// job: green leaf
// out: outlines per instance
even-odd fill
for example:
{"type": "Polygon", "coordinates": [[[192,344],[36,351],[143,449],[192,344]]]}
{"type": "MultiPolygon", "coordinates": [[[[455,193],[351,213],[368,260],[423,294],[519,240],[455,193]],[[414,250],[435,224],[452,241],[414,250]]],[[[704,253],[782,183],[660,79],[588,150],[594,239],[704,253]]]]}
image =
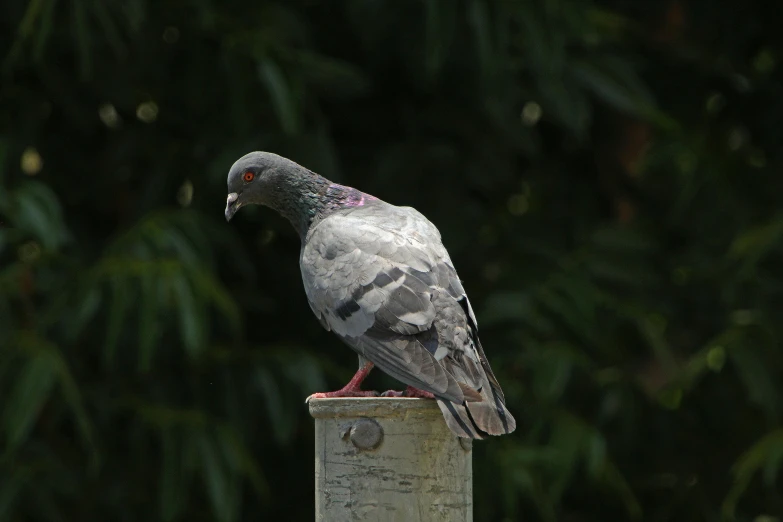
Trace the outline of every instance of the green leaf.
{"type": "Polygon", "coordinates": [[[549,403],[555,403],[563,394],[571,376],[573,365],[566,357],[563,357],[563,350],[551,345],[545,347],[537,360],[535,365],[536,371],[533,377],[533,388],[538,398],[549,403]]]}
{"type": "Polygon", "coordinates": [[[221,522],[233,522],[236,518],[236,492],[230,476],[227,472],[220,458],[220,453],[216,446],[216,440],[204,433],[199,436],[200,444],[200,451],[203,477],[215,518],[221,522]]]}
{"type": "Polygon", "coordinates": [[[10,514],[15,503],[19,497],[21,492],[30,479],[33,471],[28,468],[17,468],[15,472],[10,472],[4,469],[0,468],[3,473],[3,478],[0,482],[0,520],[11,520],[10,514]]]}
{"type": "Polygon", "coordinates": [[[630,64],[618,56],[611,55],[597,57],[590,61],[580,60],[573,64],[571,69],[574,79],[590,90],[598,97],[616,109],[645,119],[667,129],[675,129],[677,124],[672,118],[657,109],[651,94],[647,87],[630,64]]]}
{"type": "MultiPolygon", "coordinates": [[[[764,436],[741,455],[733,467],[734,482],[722,505],[722,511],[726,518],[733,519],[735,514],[738,502],[747,489],[754,475],[762,469],[768,480],[775,475],[783,458],[783,429],[777,429],[764,436]],[[775,462],[775,469],[771,471],[768,466],[770,462],[775,462]]],[[[768,486],[772,481],[767,481],[768,486]]]]}
{"type": "Polygon", "coordinates": [[[157,286],[155,277],[151,274],[145,274],[140,278],[141,286],[141,300],[139,304],[139,326],[138,330],[139,352],[138,367],[141,372],[146,373],[150,371],[152,359],[155,347],[160,338],[159,315],[161,308],[160,290],[157,286]]]}
{"type": "Polygon", "coordinates": [[[780,393],[776,384],[773,379],[763,358],[751,348],[738,343],[729,350],[730,356],[747,390],[751,401],[765,410],[770,419],[778,419],[779,415],[780,393]]]}
{"type": "Polygon", "coordinates": [[[276,439],[279,444],[284,443],[290,436],[293,429],[293,424],[290,413],[286,409],[283,402],[281,390],[277,381],[270,371],[262,367],[258,367],[255,372],[255,381],[261,389],[269,417],[269,424],[276,439]]]}
{"type": "Polygon", "coordinates": [[[79,65],[81,79],[86,80],[90,77],[92,70],[91,31],[88,25],[87,2],[74,2],[72,5],[72,19],[73,23],[72,28],[77,44],[77,54],[79,65]]]}
{"type": "Polygon", "coordinates": [[[491,24],[487,7],[484,1],[478,0],[472,0],[468,8],[468,18],[476,43],[476,48],[480,63],[483,69],[488,72],[493,68],[494,64],[493,42],[492,41],[493,28],[491,24]]]}
{"type": "Polygon", "coordinates": [[[665,334],[666,330],[666,320],[657,314],[648,314],[641,317],[637,318],[638,327],[640,332],[646,340],[650,348],[666,373],[671,376],[677,371],[678,367],[670,344],[665,334]]]}
{"type": "Polygon", "coordinates": [[[628,113],[643,116],[652,109],[653,102],[650,94],[635,72],[626,64],[612,57],[604,57],[589,63],[584,61],[576,62],[573,66],[574,77],[591,90],[599,97],[615,108],[628,113]]]}
{"type": "Polygon", "coordinates": [[[279,122],[283,130],[287,134],[292,135],[298,132],[299,125],[298,110],[296,106],[295,97],[283,74],[281,69],[278,64],[268,59],[264,59],[259,63],[258,68],[259,76],[262,82],[266,87],[272,101],[273,107],[278,117],[279,122]]]}
{"type": "Polygon", "coordinates": [[[179,319],[180,331],[187,354],[193,359],[197,359],[204,349],[205,331],[205,318],[200,306],[186,277],[181,271],[177,271],[170,275],[179,319]]]}
{"type": "Polygon", "coordinates": [[[597,430],[593,430],[591,434],[587,436],[587,441],[585,449],[585,454],[588,473],[595,479],[605,472],[607,457],[607,446],[605,437],[597,430]]]}
{"type": "Polygon", "coordinates": [[[480,324],[488,326],[510,321],[516,322],[530,316],[532,312],[532,300],[529,294],[521,292],[504,292],[500,291],[492,294],[484,305],[479,316],[482,319],[480,324]]]}
{"type": "Polygon", "coordinates": [[[307,353],[303,352],[295,355],[283,366],[283,370],[288,379],[297,384],[301,391],[326,389],[326,384],[321,367],[313,356],[307,353]]]}
{"type": "Polygon", "coordinates": [[[66,326],[67,332],[66,337],[70,340],[74,340],[82,331],[85,326],[93,319],[102,303],[103,299],[102,293],[98,286],[92,281],[82,283],[82,288],[86,287],[82,294],[76,298],[77,304],[73,307],[71,319],[66,326]]]}
{"type": "Polygon", "coordinates": [[[189,278],[196,292],[206,301],[210,301],[228,322],[233,334],[238,335],[241,328],[241,313],[238,306],[233,298],[221,283],[213,277],[211,273],[199,266],[185,267],[189,278]]]}
{"type": "Polygon", "coordinates": [[[451,7],[449,1],[435,0],[425,0],[424,5],[425,36],[423,49],[424,65],[426,75],[429,80],[433,80],[440,74],[452,43],[454,28],[454,11],[451,7]]]}
{"type": "Polygon", "coordinates": [[[12,218],[15,225],[20,229],[30,234],[36,239],[41,242],[44,248],[50,250],[56,250],[67,238],[67,234],[63,226],[63,220],[59,201],[52,191],[43,184],[33,181],[28,181],[20,186],[13,194],[13,209],[12,218]]]}
{"type": "Polygon", "coordinates": [[[4,425],[7,436],[7,450],[13,450],[24,443],[38,418],[42,408],[49,398],[52,389],[56,382],[58,368],[56,360],[43,350],[35,353],[28,359],[17,377],[10,396],[5,404],[4,425]]]}
{"type": "Polygon", "coordinates": [[[94,443],[93,430],[92,424],[86,410],[81,392],[71,371],[67,364],[60,355],[60,351],[52,348],[53,353],[57,360],[57,370],[59,383],[63,396],[71,411],[79,434],[86,449],[91,453],[93,470],[97,469],[99,456],[94,443]]]}
{"type": "Polygon", "coordinates": [[[637,230],[623,227],[602,227],[594,230],[590,237],[591,241],[595,248],[604,251],[609,251],[619,253],[625,255],[647,255],[655,246],[650,238],[644,235],[637,230]]]}
{"type": "Polygon", "coordinates": [[[641,520],[643,514],[642,507],[639,502],[633,489],[616,465],[610,461],[607,460],[603,480],[612,489],[614,493],[623,503],[629,518],[632,521],[641,520]]]}
{"type": "Polygon", "coordinates": [[[181,512],[185,494],[185,484],[183,484],[182,467],[182,447],[177,442],[175,434],[176,430],[172,428],[162,428],[160,433],[162,448],[161,472],[160,489],[160,507],[162,520],[168,522],[176,520],[181,512]]]}
{"type": "Polygon", "coordinates": [[[264,477],[256,459],[247,446],[240,438],[235,430],[225,425],[218,426],[217,436],[224,453],[224,457],[232,470],[239,471],[249,480],[253,487],[256,494],[261,498],[265,500],[269,499],[269,485],[264,477]]]}
{"type": "Polygon", "coordinates": [[[115,362],[117,349],[119,341],[127,316],[132,294],[126,282],[122,277],[116,276],[110,278],[111,300],[109,307],[109,317],[105,345],[103,350],[104,356],[104,361],[108,366],[112,366],[115,362]]]}
{"type": "Polygon", "coordinates": [[[160,223],[150,227],[149,234],[151,239],[160,249],[161,253],[173,252],[179,260],[186,264],[195,264],[199,263],[202,256],[198,255],[193,247],[192,243],[178,230],[174,226],[164,223],[160,223]]]}
{"type": "Polygon", "coordinates": [[[51,31],[55,17],[57,0],[49,0],[45,2],[41,16],[41,22],[37,31],[36,32],[36,40],[33,52],[35,59],[40,62],[43,58],[44,52],[51,35],[51,31]]]}
{"type": "Polygon", "coordinates": [[[539,288],[535,295],[539,308],[558,322],[562,324],[582,341],[594,344],[594,322],[591,322],[591,318],[586,316],[576,307],[577,303],[572,296],[564,295],[562,284],[555,282],[539,288]]]}
{"type": "Polygon", "coordinates": [[[585,138],[589,127],[592,121],[592,110],[586,97],[582,92],[569,85],[561,78],[543,76],[538,79],[538,92],[542,102],[544,118],[550,116],[563,125],[580,140],[585,138]]]}
{"type": "Polygon", "coordinates": [[[302,50],[298,50],[294,55],[294,59],[297,66],[301,71],[302,78],[312,86],[316,91],[327,93],[331,96],[341,98],[353,98],[364,94],[369,91],[371,84],[370,80],[360,68],[348,62],[324,55],[302,50]]]}
{"type": "Polygon", "coordinates": [[[744,271],[749,274],[759,262],[783,244],[783,217],[778,216],[763,225],[743,230],[732,242],[729,252],[729,258],[742,262],[744,271]]]}
{"type": "Polygon", "coordinates": [[[99,0],[95,0],[92,5],[93,12],[103,28],[105,39],[113,49],[116,56],[125,56],[127,53],[127,48],[121,37],[120,32],[110,12],[106,7],[105,3],[99,0]]]}
{"type": "Polygon", "coordinates": [[[23,16],[18,25],[17,37],[7,57],[6,66],[14,63],[20,58],[24,45],[35,33],[36,23],[42,11],[46,8],[46,4],[53,4],[54,0],[47,1],[45,0],[31,0],[28,4],[23,16]]]}

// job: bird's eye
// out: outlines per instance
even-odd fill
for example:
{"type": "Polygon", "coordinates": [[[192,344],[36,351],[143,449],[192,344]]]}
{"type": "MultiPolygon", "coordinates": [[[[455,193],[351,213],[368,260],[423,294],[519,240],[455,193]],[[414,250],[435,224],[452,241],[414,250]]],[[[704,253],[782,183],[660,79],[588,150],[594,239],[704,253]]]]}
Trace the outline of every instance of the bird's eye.
{"type": "Polygon", "coordinates": [[[254,180],[255,175],[253,172],[247,171],[249,172],[245,172],[243,176],[243,180],[246,182],[250,182],[254,180]]]}

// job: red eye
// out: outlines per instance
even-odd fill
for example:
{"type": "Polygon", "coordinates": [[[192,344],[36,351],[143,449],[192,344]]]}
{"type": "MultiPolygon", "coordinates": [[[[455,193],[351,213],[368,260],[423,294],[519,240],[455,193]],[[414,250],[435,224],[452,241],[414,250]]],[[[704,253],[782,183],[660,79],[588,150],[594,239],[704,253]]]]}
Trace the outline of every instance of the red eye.
{"type": "Polygon", "coordinates": [[[255,175],[253,172],[252,172],[249,171],[244,173],[243,178],[245,182],[250,182],[254,179],[255,175]]]}

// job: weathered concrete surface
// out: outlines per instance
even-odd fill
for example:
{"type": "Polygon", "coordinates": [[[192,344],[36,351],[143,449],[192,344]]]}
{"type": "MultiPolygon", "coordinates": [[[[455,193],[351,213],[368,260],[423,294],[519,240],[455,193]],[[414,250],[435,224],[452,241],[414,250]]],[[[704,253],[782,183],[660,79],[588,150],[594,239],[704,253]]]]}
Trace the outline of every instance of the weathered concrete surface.
{"type": "Polygon", "coordinates": [[[411,398],[338,398],[310,400],[310,413],[315,419],[316,521],[323,522],[370,521],[377,522],[472,522],[472,450],[471,441],[454,436],[447,427],[440,410],[434,400],[411,398]]]}

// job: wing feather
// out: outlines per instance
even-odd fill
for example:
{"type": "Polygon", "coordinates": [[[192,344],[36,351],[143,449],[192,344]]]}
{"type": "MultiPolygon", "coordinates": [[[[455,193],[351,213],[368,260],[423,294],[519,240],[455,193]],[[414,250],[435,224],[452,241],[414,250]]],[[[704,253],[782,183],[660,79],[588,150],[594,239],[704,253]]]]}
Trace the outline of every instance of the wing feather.
{"type": "Polygon", "coordinates": [[[323,325],[338,335],[357,352],[391,376],[409,385],[435,394],[451,429],[460,436],[474,438],[514,431],[515,421],[505,407],[503,394],[487,361],[477,336],[477,323],[460,281],[435,227],[415,210],[379,202],[374,206],[352,209],[330,215],[310,230],[303,245],[300,262],[309,304],[323,325]]]}

